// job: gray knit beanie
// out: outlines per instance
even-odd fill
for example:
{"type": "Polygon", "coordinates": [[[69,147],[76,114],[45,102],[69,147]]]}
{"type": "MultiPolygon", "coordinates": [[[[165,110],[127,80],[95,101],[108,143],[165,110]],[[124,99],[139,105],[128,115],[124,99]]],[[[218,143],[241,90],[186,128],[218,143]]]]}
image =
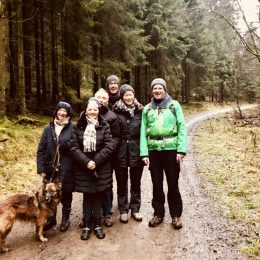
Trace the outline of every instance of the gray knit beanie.
{"type": "Polygon", "coordinates": [[[151,85],[151,89],[153,89],[153,85],[154,86],[158,84],[163,86],[166,92],[167,90],[167,86],[165,80],[161,78],[156,78],[152,80],[151,85]]]}
{"type": "Polygon", "coordinates": [[[123,84],[120,88],[120,99],[121,97],[121,100],[124,95],[126,91],[132,91],[135,96],[135,92],[133,88],[133,87],[127,84],[123,84]]]}
{"type": "Polygon", "coordinates": [[[115,82],[119,85],[120,80],[119,79],[116,75],[111,75],[107,77],[106,81],[106,85],[107,87],[110,82],[115,82]]]}

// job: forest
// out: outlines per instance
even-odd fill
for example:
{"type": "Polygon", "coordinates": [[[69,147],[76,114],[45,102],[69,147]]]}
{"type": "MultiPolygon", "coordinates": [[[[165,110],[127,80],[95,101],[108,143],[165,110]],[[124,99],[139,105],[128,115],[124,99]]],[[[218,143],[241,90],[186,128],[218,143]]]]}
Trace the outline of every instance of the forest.
{"type": "Polygon", "coordinates": [[[137,97],[145,105],[150,97],[149,84],[154,77],[162,77],[166,79],[170,94],[181,102],[187,104],[194,101],[224,102],[228,101],[241,102],[254,102],[259,100],[260,90],[258,67],[260,59],[259,50],[259,38],[255,25],[247,22],[238,0],[87,0],[0,0],[0,7],[0,112],[0,117],[17,112],[22,115],[32,112],[45,114],[60,100],[69,101],[76,109],[100,87],[105,87],[106,77],[111,74],[119,75],[122,83],[129,83],[134,87],[137,97]],[[246,28],[241,31],[239,24],[242,19],[246,28]]]}

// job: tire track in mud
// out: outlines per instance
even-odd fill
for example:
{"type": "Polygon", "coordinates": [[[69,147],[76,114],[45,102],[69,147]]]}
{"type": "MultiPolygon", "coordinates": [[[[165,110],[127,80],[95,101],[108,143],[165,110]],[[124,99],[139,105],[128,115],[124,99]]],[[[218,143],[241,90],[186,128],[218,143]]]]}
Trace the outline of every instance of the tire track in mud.
{"type": "MultiPolygon", "coordinates": [[[[46,244],[37,241],[34,231],[34,227],[24,225],[17,223],[7,238],[7,243],[13,250],[0,256],[0,259],[17,259],[21,260],[34,259],[108,259],[125,259],[123,260],[140,259],[193,259],[248,259],[245,255],[240,254],[236,246],[232,231],[236,228],[229,220],[223,217],[213,201],[206,195],[203,189],[202,184],[197,174],[196,164],[192,147],[192,141],[197,128],[202,121],[208,118],[229,111],[226,109],[213,112],[207,112],[187,117],[188,134],[189,142],[189,151],[181,166],[180,185],[180,189],[183,199],[184,206],[183,213],[183,228],[179,230],[174,230],[171,225],[171,220],[166,202],[166,212],[164,222],[159,226],[155,228],[148,227],[148,222],[153,213],[151,204],[152,190],[152,185],[149,170],[145,167],[142,180],[142,201],[141,212],[144,216],[142,222],[138,223],[131,218],[128,224],[122,224],[119,220],[119,214],[116,204],[116,183],[114,177],[114,215],[115,223],[113,227],[109,228],[103,228],[106,234],[106,238],[102,240],[98,240],[93,233],[88,241],[80,241],[80,235],[81,231],[78,225],[82,216],[82,194],[75,193],[73,197],[73,204],[70,229],[65,233],[60,233],[58,226],[45,234],[49,240],[46,244]]],[[[61,217],[61,208],[59,205],[58,214],[58,223],[60,223],[61,217]]],[[[166,182],[165,184],[165,194],[167,194],[166,182]]]]}

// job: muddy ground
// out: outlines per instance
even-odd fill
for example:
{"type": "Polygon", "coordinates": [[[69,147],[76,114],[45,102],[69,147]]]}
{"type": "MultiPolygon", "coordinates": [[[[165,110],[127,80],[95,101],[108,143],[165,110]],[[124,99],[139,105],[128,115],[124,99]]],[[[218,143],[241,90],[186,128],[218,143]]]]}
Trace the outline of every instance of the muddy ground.
{"type": "MultiPolygon", "coordinates": [[[[171,225],[171,220],[166,203],[166,214],[163,224],[155,228],[148,227],[148,222],[154,213],[151,205],[152,187],[150,175],[146,167],[143,173],[142,184],[142,201],[141,212],[144,217],[142,222],[136,222],[131,218],[128,224],[122,224],[119,220],[119,214],[116,204],[116,183],[114,183],[114,215],[115,223],[113,227],[109,228],[103,228],[106,234],[106,238],[102,240],[98,240],[93,233],[88,241],[84,241],[80,240],[80,236],[81,230],[78,225],[82,216],[82,194],[76,193],[74,195],[70,229],[65,233],[60,233],[58,226],[45,234],[49,240],[46,244],[38,241],[35,235],[33,226],[27,226],[17,223],[14,225],[13,229],[7,238],[7,243],[13,250],[0,256],[0,259],[92,259],[155,259],[249,259],[239,251],[233,232],[235,225],[228,219],[223,217],[218,209],[217,204],[208,197],[204,191],[200,180],[196,172],[196,165],[192,147],[192,140],[197,127],[199,123],[208,117],[218,113],[208,112],[188,117],[187,121],[189,132],[189,151],[185,159],[182,164],[182,169],[180,179],[180,188],[184,203],[183,218],[183,228],[179,230],[174,230],[171,225]]],[[[60,224],[61,215],[59,205],[58,216],[58,221],[60,224]]],[[[166,185],[165,186],[165,192],[167,192],[166,185]]]]}

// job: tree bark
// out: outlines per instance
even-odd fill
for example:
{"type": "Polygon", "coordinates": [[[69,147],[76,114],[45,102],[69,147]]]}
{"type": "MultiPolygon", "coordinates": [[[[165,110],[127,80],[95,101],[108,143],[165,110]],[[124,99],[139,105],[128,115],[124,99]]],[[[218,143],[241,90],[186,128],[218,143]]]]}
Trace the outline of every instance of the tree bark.
{"type": "Polygon", "coordinates": [[[35,64],[36,82],[36,95],[37,105],[41,105],[41,84],[40,65],[40,42],[39,23],[39,15],[38,0],[34,0],[35,15],[34,20],[34,39],[35,57],[35,64]]]}
{"type": "MultiPolygon", "coordinates": [[[[5,16],[3,15],[0,20],[0,32],[1,30],[0,37],[0,57],[1,55],[0,64],[0,119],[4,117],[6,114],[6,98],[5,93],[7,78],[7,66],[6,62],[7,46],[7,20],[5,16]]],[[[3,1],[0,1],[0,14],[4,13],[4,9],[5,7],[3,1]]]]}
{"type": "Polygon", "coordinates": [[[27,6],[24,3],[23,8],[23,16],[25,21],[23,24],[23,31],[24,57],[24,64],[25,90],[26,102],[29,102],[31,98],[32,90],[32,85],[31,70],[32,72],[31,63],[31,55],[30,51],[31,41],[30,25],[30,20],[26,20],[30,17],[31,14],[27,6]]]}
{"type": "Polygon", "coordinates": [[[45,103],[47,99],[46,82],[46,78],[45,73],[46,75],[45,52],[45,30],[44,21],[45,11],[44,7],[43,2],[40,1],[39,4],[39,12],[41,13],[40,18],[40,51],[41,55],[40,55],[41,73],[41,79],[42,95],[42,103],[45,103]]]}
{"type": "Polygon", "coordinates": [[[57,57],[56,44],[56,25],[54,11],[54,2],[51,0],[50,1],[50,18],[51,42],[51,67],[52,89],[52,102],[55,103],[58,101],[59,97],[58,75],[57,57]]]}
{"type": "Polygon", "coordinates": [[[17,36],[18,46],[17,50],[18,54],[18,89],[17,94],[18,106],[19,112],[23,115],[27,114],[26,113],[25,91],[24,74],[24,56],[23,35],[23,19],[22,10],[23,0],[18,0],[17,3],[17,36]]]}

